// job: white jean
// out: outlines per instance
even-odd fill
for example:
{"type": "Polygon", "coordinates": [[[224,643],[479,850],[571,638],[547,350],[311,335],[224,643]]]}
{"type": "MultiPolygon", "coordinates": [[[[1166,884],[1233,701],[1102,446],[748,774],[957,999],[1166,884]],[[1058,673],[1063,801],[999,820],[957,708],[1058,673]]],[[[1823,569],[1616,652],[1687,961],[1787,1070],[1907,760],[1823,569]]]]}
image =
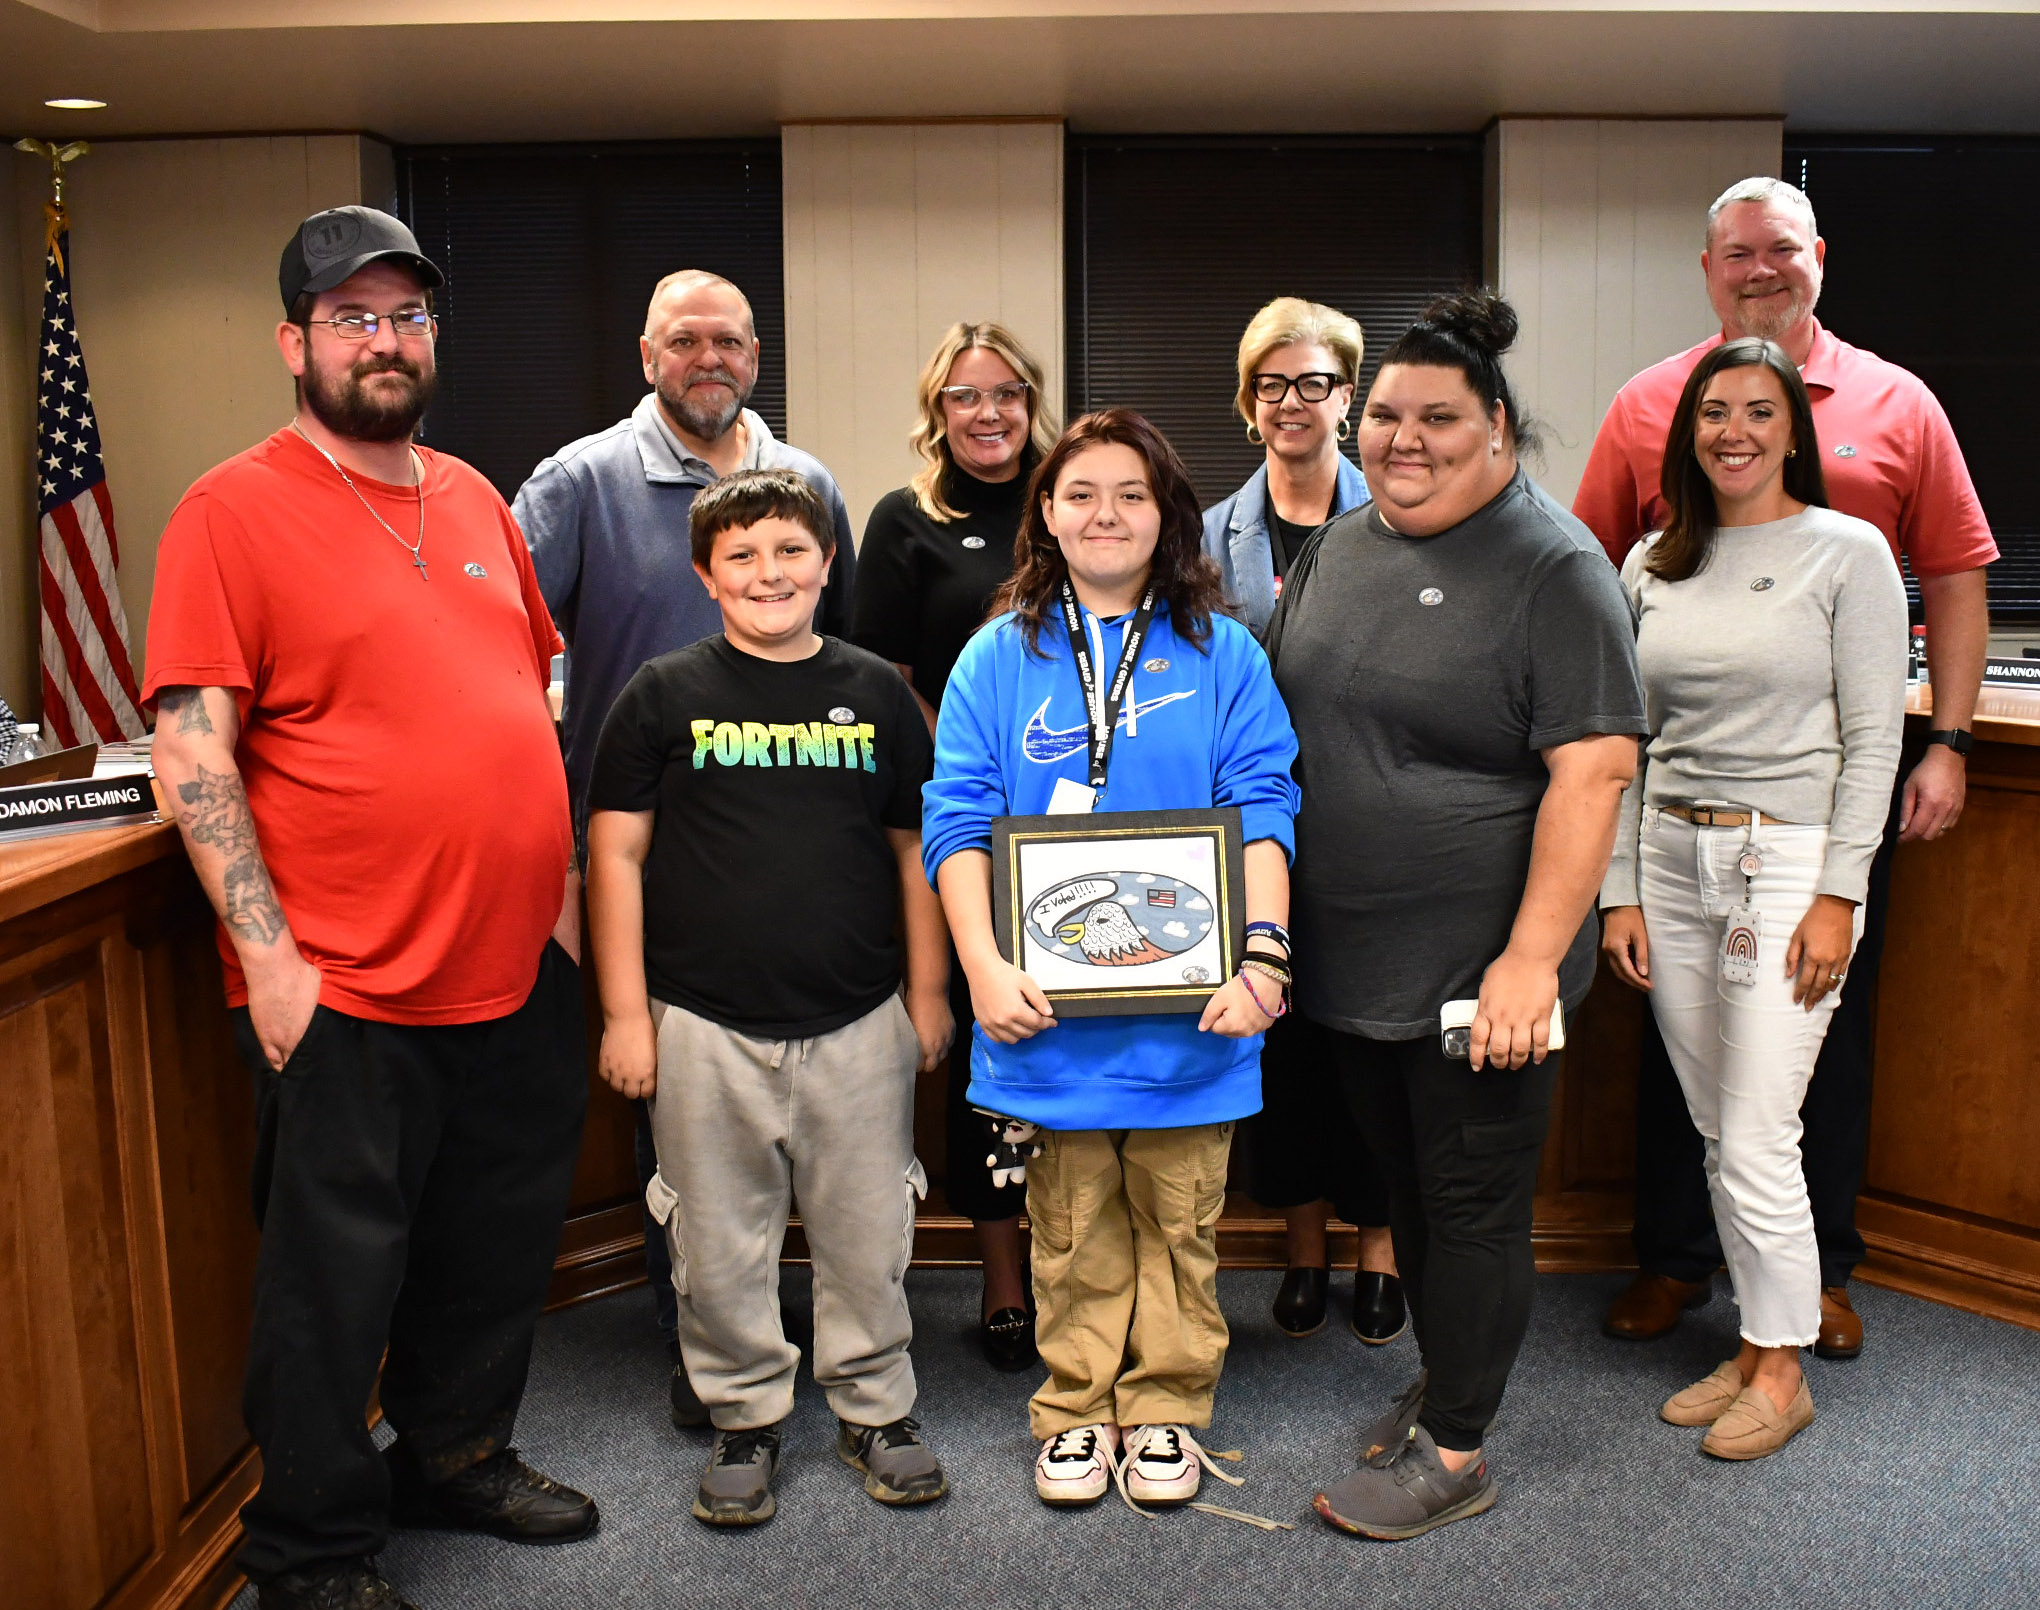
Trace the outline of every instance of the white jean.
{"type": "MultiPolygon", "coordinates": [[[[1800,1147],[1800,1109],[1839,991],[1831,989],[1811,1012],[1794,1003],[1785,958],[1791,935],[1812,904],[1829,840],[1826,826],[1760,824],[1753,830],[1763,867],[1747,884],[1749,900],[1762,915],[1757,981],[1748,985],[1723,982],[1718,961],[1729,909],[1744,901],[1746,881],[1737,864],[1753,833],[1746,827],[1701,827],[1649,807],[1643,813],[1639,852],[1640,891],[1647,936],[1652,1009],[1705,1149],[1707,1175],[1718,1232],[1740,1310],[1743,1340],[1760,1347],[1810,1346],[1819,1334],[1820,1264],[1800,1147]]],[[[1861,904],[1855,912],[1855,942],[1862,938],[1861,904]]]]}

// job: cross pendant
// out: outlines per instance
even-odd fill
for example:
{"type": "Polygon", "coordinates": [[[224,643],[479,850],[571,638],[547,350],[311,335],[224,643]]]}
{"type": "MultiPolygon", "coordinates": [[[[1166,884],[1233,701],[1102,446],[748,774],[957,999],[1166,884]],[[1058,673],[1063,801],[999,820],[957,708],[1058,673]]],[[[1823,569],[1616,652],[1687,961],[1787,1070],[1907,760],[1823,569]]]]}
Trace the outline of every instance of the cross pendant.
{"type": "Polygon", "coordinates": [[[421,554],[414,553],[413,559],[416,567],[420,570],[421,578],[429,581],[429,574],[426,563],[423,559],[421,554]]]}

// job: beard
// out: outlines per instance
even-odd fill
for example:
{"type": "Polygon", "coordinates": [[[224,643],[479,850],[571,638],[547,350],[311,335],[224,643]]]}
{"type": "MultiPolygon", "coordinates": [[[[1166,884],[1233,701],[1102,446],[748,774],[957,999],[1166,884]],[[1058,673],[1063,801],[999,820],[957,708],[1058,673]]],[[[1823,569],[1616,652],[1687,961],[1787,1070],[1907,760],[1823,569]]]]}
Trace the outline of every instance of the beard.
{"type": "Polygon", "coordinates": [[[661,404],[670,417],[692,436],[703,441],[716,441],[731,428],[748,399],[751,388],[740,386],[736,377],[725,372],[722,380],[696,379],[682,388],[662,380],[656,388],[661,404]]]}
{"type": "Polygon", "coordinates": [[[1793,290],[1782,299],[1766,298],[1762,304],[1744,301],[1737,307],[1738,323],[1748,337],[1776,341],[1806,318],[1812,311],[1818,299],[1819,288],[1816,284],[1804,290],[1793,290]]]}
{"type": "Polygon", "coordinates": [[[371,354],[340,372],[308,365],[301,384],[302,404],[321,424],[339,436],[356,441],[384,443],[411,439],[436,390],[436,370],[429,370],[401,353],[371,354]],[[409,384],[399,389],[384,386],[371,393],[366,383],[370,378],[384,373],[402,376],[409,384]]]}

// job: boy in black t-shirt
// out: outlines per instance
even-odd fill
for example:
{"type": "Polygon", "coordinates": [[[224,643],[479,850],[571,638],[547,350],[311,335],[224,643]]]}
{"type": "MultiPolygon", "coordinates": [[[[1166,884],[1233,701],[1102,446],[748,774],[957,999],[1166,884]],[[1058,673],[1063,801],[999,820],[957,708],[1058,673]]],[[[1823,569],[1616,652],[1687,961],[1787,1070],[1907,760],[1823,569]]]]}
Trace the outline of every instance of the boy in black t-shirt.
{"type": "Polygon", "coordinates": [[[798,1352],[785,1338],[778,1307],[778,1263],[792,1197],[798,1196],[814,1267],[814,1371],[840,1421],[838,1451],[879,1501],[911,1505],[942,1497],[946,1478],[910,1414],[916,1394],[903,1280],[925,1178],[911,1141],[915,1073],[936,1067],[951,1039],[946,929],[920,865],[921,786],[932,770],[932,743],[911,691],[889,663],[811,629],[833,554],[833,523],[811,486],[791,472],[742,472],[698,497],[690,515],[694,566],[723,613],[724,633],[644,664],[604,723],[590,790],[588,913],[605,1020],[599,1071],[625,1097],[649,1097],[659,1165],[646,1199],[669,1236],[685,1366],[718,1431],[693,1513],[712,1525],[751,1525],[771,1518],[782,1421],[791,1408],[798,1352]]]}

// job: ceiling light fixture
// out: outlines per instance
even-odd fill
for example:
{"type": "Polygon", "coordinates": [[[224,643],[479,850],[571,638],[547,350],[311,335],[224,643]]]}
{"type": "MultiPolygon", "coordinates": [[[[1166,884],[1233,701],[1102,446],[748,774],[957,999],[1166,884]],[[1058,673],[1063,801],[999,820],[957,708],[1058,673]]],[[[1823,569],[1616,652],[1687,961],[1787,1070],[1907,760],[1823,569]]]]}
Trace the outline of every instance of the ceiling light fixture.
{"type": "Polygon", "coordinates": [[[64,110],[92,110],[105,109],[108,103],[102,100],[83,97],[59,97],[45,100],[44,105],[50,108],[64,110]]]}

